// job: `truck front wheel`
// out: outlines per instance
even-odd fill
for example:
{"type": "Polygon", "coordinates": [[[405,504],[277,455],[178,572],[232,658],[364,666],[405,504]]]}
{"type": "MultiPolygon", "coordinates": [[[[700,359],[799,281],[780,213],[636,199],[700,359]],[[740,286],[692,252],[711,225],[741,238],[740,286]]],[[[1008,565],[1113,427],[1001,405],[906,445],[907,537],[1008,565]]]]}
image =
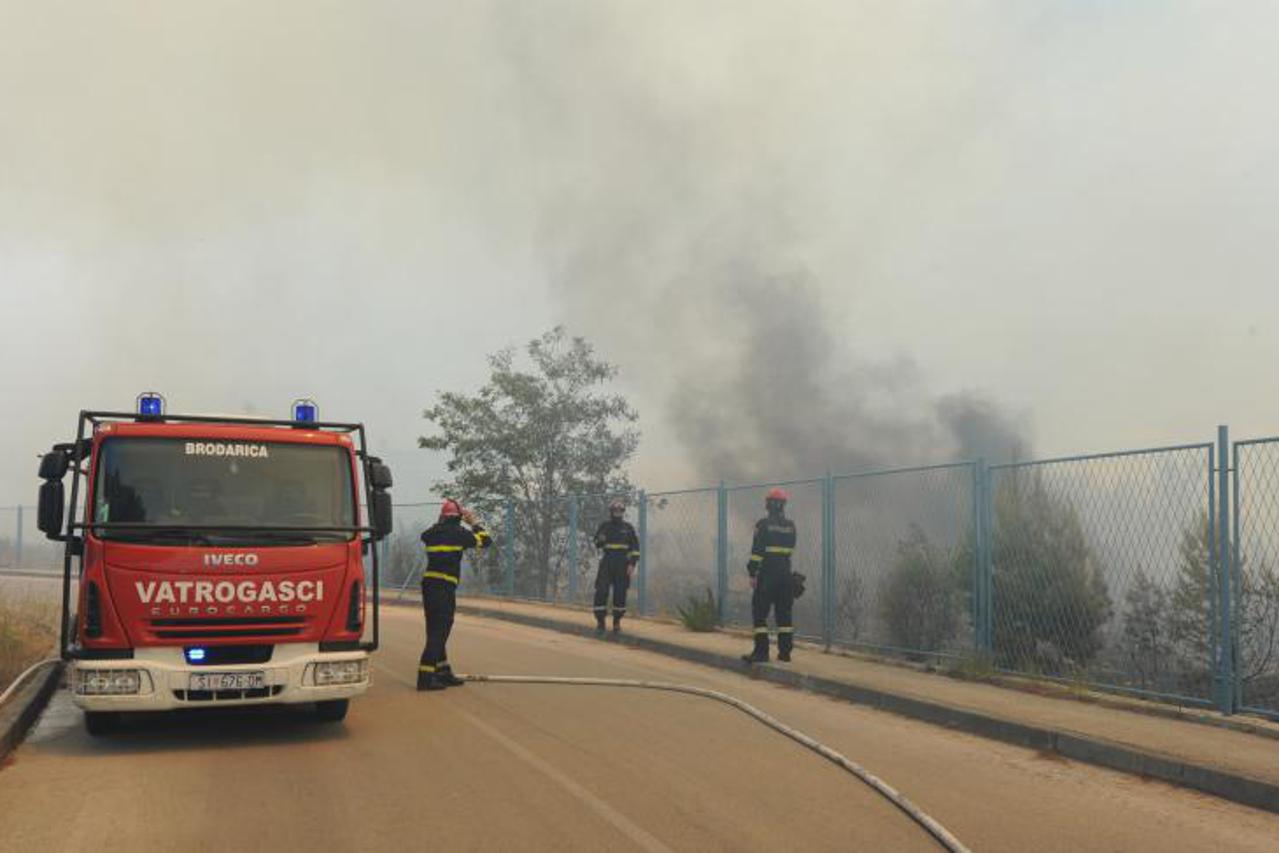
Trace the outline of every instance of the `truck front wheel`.
{"type": "Polygon", "coordinates": [[[115,731],[119,723],[119,713],[109,711],[86,711],[84,715],[85,719],[85,728],[89,735],[96,737],[100,737],[108,735],[115,731]]]}
{"type": "Polygon", "coordinates": [[[339,700],[329,700],[316,702],[315,712],[317,719],[323,722],[341,722],[347,714],[349,706],[349,699],[341,699],[339,700]]]}

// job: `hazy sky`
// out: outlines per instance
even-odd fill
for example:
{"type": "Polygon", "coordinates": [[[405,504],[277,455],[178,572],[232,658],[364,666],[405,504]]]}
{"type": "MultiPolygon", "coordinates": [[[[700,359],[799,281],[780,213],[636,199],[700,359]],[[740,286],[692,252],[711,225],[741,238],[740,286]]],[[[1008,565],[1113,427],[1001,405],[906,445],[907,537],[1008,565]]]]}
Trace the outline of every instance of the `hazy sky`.
{"type": "Polygon", "coordinates": [[[1279,433],[1276,259],[1279,249],[1278,3],[1140,2],[552,2],[0,3],[0,505],[34,500],[36,452],[69,436],[80,407],[127,408],[141,389],[163,390],[173,410],[285,412],[293,397],[314,396],[328,418],[366,420],[377,448],[395,462],[400,499],[422,498],[441,461],[413,447],[434,392],[481,383],[488,353],[565,321],[618,364],[646,431],[634,474],[655,488],[693,485],[713,469],[809,476],[834,463],[944,457],[970,446],[946,425],[951,402],[970,401],[1044,455],[1209,439],[1220,421],[1242,436],[1279,433]]]}

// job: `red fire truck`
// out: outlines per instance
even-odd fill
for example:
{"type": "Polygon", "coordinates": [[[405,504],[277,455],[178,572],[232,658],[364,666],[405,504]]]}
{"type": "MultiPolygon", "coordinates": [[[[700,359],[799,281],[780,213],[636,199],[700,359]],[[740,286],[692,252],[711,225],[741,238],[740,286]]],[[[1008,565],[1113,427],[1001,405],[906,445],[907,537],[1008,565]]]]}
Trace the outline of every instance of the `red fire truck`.
{"type": "Polygon", "coordinates": [[[61,653],[69,663],[69,687],[92,735],[106,734],[125,712],[268,703],[313,703],[320,720],[343,720],[351,697],[364,693],[369,683],[369,654],[378,647],[378,541],[391,532],[390,470],[368,452],[363,424],[321,422],[312,400],[295,402],[291,420],[170,415],[160,394],[141,394],[135,413],[81,411],[75,442],[57,444],[41,458],[38,525],[48,537],[65,543],[61,653]],[[366,640],[365,615],[371,603],[371,636],[366,640]],[[69,503],[62,481],[72,472],[69,503]],[[72,584],[79,603],[71,613],[72,584]],[[370,520],[362,521],[361,495],[370,520]]]}

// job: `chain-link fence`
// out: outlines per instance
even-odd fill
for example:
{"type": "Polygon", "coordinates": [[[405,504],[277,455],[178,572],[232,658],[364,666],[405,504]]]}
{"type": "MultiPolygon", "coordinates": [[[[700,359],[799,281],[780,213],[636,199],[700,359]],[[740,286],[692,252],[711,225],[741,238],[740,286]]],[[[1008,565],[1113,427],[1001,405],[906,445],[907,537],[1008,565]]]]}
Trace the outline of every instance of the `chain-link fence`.
{"type": "Polygon", "coordinates": [[[1234,491],[1235,548],[1231,568],[1232,631],[1237,703],[1242,709],[1265,712],[1279,711],[1279,437],[1235,444],[1234,491]]]}
{"type": "Polygon", "coordinates": [[[831,591],[833,640],[842,645],[930,656],[959,656],[973,652],[971,597],[975,576],[974,526],[975,465],[966,463],[838,477],[833,482],[833,537],[837,547],[831,591]]]}
{"type": "Polygon", "coordinates": [[[720,594],[717,567],[717,545],[718,489],[698,490],[647,495],[645,559],[645,610],[655,615],[674,618],[690,599],[709,594],[717,600],[720,594]]]}
{"type": "Polygon", "coordinates": [[[1203,445],[996,466],[990,470],[990,649],[998,669],[1084,681],[1186,702],[1209,704],[1213,698],[1217,614],[1213,446],[1203,445]]]}

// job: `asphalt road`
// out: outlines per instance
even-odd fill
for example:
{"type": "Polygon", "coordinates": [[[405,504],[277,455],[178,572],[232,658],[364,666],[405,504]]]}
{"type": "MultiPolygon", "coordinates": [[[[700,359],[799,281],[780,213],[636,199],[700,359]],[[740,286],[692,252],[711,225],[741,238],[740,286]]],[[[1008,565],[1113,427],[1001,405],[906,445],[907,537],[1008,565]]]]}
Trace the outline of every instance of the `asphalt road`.
{"type": "MultiPolygon", "coordinates": [[[[386,608],[384,648],[375,657],[375,684],[339,726],[312,724],[301,711],[222,711],[145,716],[106,741],[87,738],[75,707],[59,695],[28,742],[0,772],[0,848],[4,850],[398,850],[434,847],[468,850],[936,850],[916,826],[851,776],[727,707],[694,697],[611,688],[474,684],[433,695],[411,689],[423,630],[416,610],[386,608]]],[[[587,675],[694,683],[736,695],[840,750],[894,784],[976,850],[1274,850],[1279,817],[1166,786],[1074,763],[608,643],[471,618],[458,620],[450,656],[459,670],[514,674],[587,675]]]]}

